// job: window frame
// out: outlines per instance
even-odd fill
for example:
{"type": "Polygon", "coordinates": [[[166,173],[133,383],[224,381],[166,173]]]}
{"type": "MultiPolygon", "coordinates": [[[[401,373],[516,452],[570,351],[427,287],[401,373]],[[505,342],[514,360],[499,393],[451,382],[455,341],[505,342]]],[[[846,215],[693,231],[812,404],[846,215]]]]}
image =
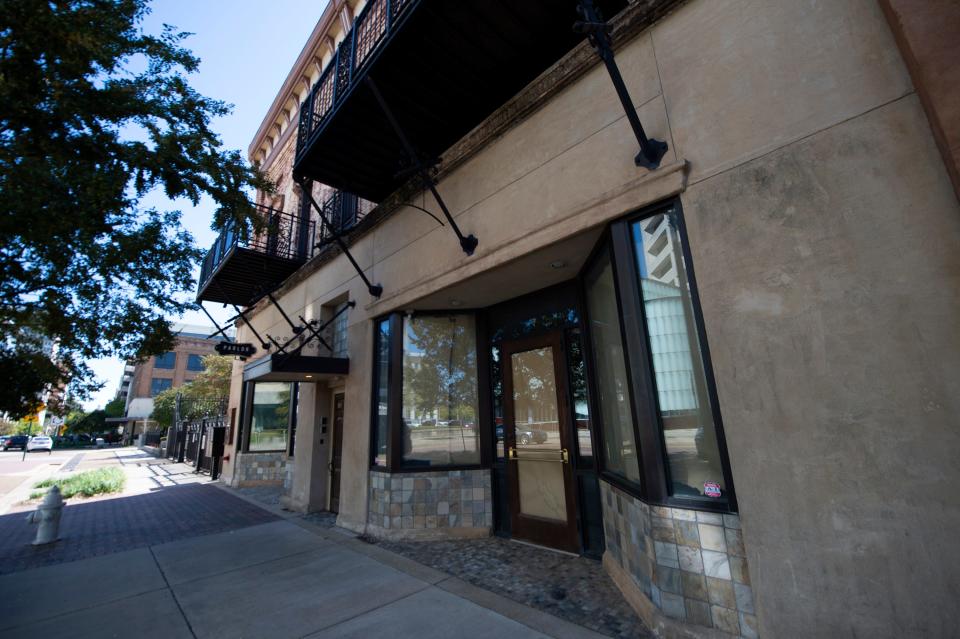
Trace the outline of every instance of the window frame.
{"type": "Polygon", "coordinates": [[[371,408],[369,469],[389,473],[421,473],[488,468],[490,464],[491,428],[491,410],[486,399],[489,394],[489,355],[480,346],[487,340],[485,315],[475,308],[450,310],[445,309],[416,311],[410,315],[437,317],[453,315],[473,315],[475,323],[475,341],[477,368],[476,375],[478,400],[477,423],[479,434],[480,460],[474,464],[455,464],[428,466],[405,465],[402,458],[403,440],[402,402],[403,398],[403,353],[404,319],[408,314],[400,312],[389,313],[373,319],[374,335],[374,345],[372,357],[373,379],[371,386],[371,408]],[[388,319],[390,323],[387,381],[387,463],[382,466],[375,464],[377,443],[376,435],[378,402],[377,391],[379,384],[379,323],[388,319]]]}
{"type": "Polygon", "coordinates": [[[633,212],[611,223],[604,232],[578,274],[582,304],[582,318],[591,412],[595,415],[595,453],[600,475],[605,481],[652,504],[715,512],[737,513],[737,503],[713,370],[682,206],[679,198],[675,197],[633,212]],[[633,223],[659,215],[675,213],[689,291],[693,322],[697,335],[711,415],[713,420],[726,490],[725,500],[670,494],[671,478],[662,420],[659,411],[642,292],[632,231],[633,223]],[[586,276],[594,269],[605,252],[609,255],[613,273],[630,399],[641,486],[607,469],[604,441],[603,415],[600,410],[592,338],[589,327],[589,310],[587,304],[586,276]]]}

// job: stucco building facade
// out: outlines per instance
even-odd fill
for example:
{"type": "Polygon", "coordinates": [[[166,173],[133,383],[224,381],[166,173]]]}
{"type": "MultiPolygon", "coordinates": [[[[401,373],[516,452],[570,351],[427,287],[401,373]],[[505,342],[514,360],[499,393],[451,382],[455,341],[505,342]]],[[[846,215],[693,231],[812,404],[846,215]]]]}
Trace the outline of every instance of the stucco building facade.
{"type": "Polygon", "coordinates": [[[702,0],[600,3],[609,22],[617,67],[647,136],[666,143],[665,155],[649,167],[637,166],[638,141],[606,69],[587,40],[570,36],[575,12],[555,18],[567,31],[555,35],[548,3],[530,3],[517,15],[491,12],[481,2],[375,1],[368,6],[340,0],[330,3],[251,145],[250,154],[281,186],[263,210],[290,215],[291,250],[272,281],[248,265],[250,291],[224,274],[241,260],[277,260],[271,242],[214,246],[199,298],[247,306],[236,337],[256,352],[235,364],[225,476],[234,484],[282,483],[288,508],[338,512],[338,525],[370,535],[399,538],[508,536],[597,558],[646,623],[664,636],[949,636],[955,632],[960,559],[952,534],[960,525],[960,374],[960,213],[947,134],[957,122],[941,86],[924,94],[923,75],[905,61],[903,30],[890,23],[891,11],[937,11],[908,3],[702,0]],[[316,209],[344,218],[340,192],[356,194],[348,223],[326,227],[316,209]],[[431,65],[413,64],[430,46],[447,47],[431,65]],[[448,37],[422,38],[442,23],[448,37]],[[523,42],[557,53],[538,57],[523,42]]]}

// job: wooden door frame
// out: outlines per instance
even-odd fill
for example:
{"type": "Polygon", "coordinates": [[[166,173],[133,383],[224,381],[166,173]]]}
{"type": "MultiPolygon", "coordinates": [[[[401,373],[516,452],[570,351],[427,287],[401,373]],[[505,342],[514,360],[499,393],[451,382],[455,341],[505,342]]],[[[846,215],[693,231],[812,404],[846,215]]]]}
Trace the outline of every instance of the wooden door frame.
{"type": "Polygon", "coordinates": [[[505,458],[510,507],[511,534],[535,543],[576,553],[580,552],[575,479],[571,462],[562,463],[566,501],[567,521],[566,526],[520,513],[519,492],[519,476],[517,463],[509,459],[508,449],[516,447],[516,427],[511,356],[515,354],[547,347],[552,348],[555,380],[558,423],[561,447],[566,449],[571,458],[576,449],[571,445],[572,423],[568,405],[568,385],[565,347],[562,329],[539,335],[501,342],[501,373],[503,377],[503,403],[505,458]]]}

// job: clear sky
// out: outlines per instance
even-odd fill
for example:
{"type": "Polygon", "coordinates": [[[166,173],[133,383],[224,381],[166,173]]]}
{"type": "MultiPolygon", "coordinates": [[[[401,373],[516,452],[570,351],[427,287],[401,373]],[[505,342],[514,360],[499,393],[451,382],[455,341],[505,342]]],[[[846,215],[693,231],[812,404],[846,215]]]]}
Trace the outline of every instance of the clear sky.
{"type": "MultiPolygon", "coordinates": [[[[153,0],[151,13],[142,26],[147,33],[160,33],[163,24],[172,24],[180,30],[194,33],[185,43],[201,61],[199,71],[190,77],[191,85],[202,94],[235,105],[232,114],[216,121],[213,127],[221,136],[225,147],[240,150],[244,155],[266,112],[326,6],[325,0],[153,0]]],[[[205,248],[213,243],[216,234],[209,228],[214,206],[207,201],[194,208],[189,202],[151,198],[149,204],[161,208],[182,210],[185,227],[192,233],[198,245],[205,248]]],[[[84,404],[89,409],[101,407],[115,395],[122,371],[122,362],[112,357],[88,362],[105,387],[84,404]]],[[[209,324],[209,320],[198,311],[188,313],[182,318],[169,318],[196,324],[209,324]]],[[[219,321],[229,316],[228,310],[208,303],[207,308],[219,321]]]]}

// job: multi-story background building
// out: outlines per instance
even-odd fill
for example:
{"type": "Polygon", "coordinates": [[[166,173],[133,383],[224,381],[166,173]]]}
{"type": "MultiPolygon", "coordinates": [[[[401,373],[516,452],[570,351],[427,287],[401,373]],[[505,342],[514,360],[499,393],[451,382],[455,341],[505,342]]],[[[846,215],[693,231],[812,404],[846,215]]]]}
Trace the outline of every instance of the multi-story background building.
{"type": "Polygon", "coordinates": [[[510,537],[595,558],[649,626],[664,636],[856,637],[947,636],[954,633],[960,558],[952,533],[960,526],[960,417],[960,297],[960,208],[957,197],[957,11],[951,3],[704,0],[597,1],[609,22],[554,1],[334,0],[327,6],[251,144],[250,154],[280,185],[275,197],[258,196],[266,230],[247,236],[227,228],[205,259],[198,299],[247,307],[237,338],[254,352],[234,367],[225,476],[234,484],[281,484],[288,509],[336,511],[339,525],[374,537],[411,539],[510,537]]]}

